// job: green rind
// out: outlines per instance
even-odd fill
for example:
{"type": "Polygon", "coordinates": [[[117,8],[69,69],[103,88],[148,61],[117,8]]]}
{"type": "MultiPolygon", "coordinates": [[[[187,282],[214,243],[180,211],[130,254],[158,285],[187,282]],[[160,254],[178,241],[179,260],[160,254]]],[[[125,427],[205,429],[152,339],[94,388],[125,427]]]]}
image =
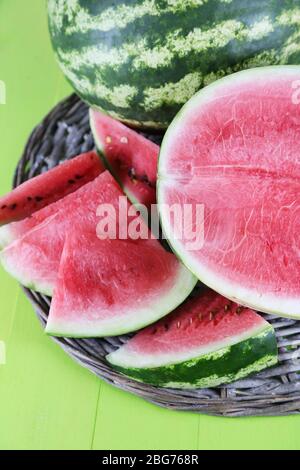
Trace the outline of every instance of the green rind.
{"type": "Polygon", "coordinates": [[[48,0],[49,25],[53,46],[58,60],[66,76],[81,97],[91,105],[107,112],[114,117],[137,126],[165,128],[183,104],[199,89],[215,80],[233,72],[252,67],[280,64],[295,64],[300,62],[300,8],[297,0],[261,0],[253,3],[246,0],[176,0],[165,2],[158,0],[134,0],[126,3],[122,0],[116,0],[113,6],[107,1],[48,0]]]}
{"type": "Polygon", "coordinates": [[[276,339],[274,329],[269,326],[258,334],[246,340],[215,352],[180,363],[164,365],[160,367],[150,368],[124,368],[113,362],[113,353],[107,356],[107,359],[115,369],[125,375],[138,381],[159,387],[170,388],[205,388],[214,387],[239,380],[247,376],[258,372],[277,363],[278,359],[278,352],[276,339]]]}

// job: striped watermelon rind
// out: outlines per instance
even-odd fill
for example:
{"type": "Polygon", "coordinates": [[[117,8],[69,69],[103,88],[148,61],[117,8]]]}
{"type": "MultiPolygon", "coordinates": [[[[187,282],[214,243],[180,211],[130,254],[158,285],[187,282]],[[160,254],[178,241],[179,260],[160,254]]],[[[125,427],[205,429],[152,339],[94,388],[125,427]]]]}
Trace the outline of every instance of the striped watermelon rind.
{"type": "Polygon", "coordinates": [[[244,0],[134,0],[127,2],[116,0],[112,5],[109,1],[48,0],[49,27],[54,50],[61,67],[67,78],[78,93],[86,102],[125,122],[144,127],[165,128],[183,104],[200,88],[226,75],[244,69],[258,66],[300,63],[300,8],[298,0],[284,0],[277,2],[266,0],[251,2],[244,0]]]}
{"type": "Polygon", "coordinates": [[[138,381],[156,386],[170,388],[204,388],[213,387],[239,380],[249,375],[260,371],[277,363],[278,357],[277,345],[273,327],[268,324],[260,331],[252,333],[251,336],[233,344],[229,344],[221,349],[180,362],[180,357],[174,358],[174,363],[165,364],[158,367],[139,367],[139,356],[135,358],[136,367],[130,367],[126,366],[127,361],[132,362],[132,358],[127,358],[125,353],[121,349],[107,356],[108,362],[112,364],[114,368],[125,375],[130,377],[138,381]]]}

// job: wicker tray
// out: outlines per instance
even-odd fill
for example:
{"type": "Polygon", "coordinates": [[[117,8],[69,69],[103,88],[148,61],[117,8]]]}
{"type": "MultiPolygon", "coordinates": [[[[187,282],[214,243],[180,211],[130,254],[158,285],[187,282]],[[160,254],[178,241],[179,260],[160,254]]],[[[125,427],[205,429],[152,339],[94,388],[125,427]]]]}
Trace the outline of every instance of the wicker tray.
{"type": "MultiPolygon", "coordinates": [[[[124,390],[140,396],[153,403],[170,409],[185,410],[220,416],[263,416],[295,414],[300,413],[300,362],[300,322],[266,315],[266,317],[275,327],[278,340],[280,359],[279,365],[246,379],[220,388],[200,390],[176,390],[151,387],[129,379],[114,371],[105,361],[105,355],[114,350],[126,341],[129,336],[99,339],[75,339],[53,338],[71,357],[107,382],[124,390]]],[[[32,133],[15,173],[14,186],[53,167],[63,160],[94,148],[94,142],[90,131],[86,104],[73,95],[56,107],[32,133]]],[[[46,324],[51,299],[24,288],[25,293],[30,300],[43,326],[46,324]]],[[[160,136],[147,136],[159,142],[160,136]]]]}

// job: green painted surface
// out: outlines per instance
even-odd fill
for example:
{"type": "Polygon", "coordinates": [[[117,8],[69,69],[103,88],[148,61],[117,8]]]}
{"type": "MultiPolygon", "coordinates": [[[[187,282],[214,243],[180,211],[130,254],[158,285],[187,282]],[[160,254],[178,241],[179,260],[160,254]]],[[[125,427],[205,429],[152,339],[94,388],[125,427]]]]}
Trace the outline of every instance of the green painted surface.
{"type": "MultiPolygon", "coordinates": [[[[1,268],[0,273],[0,341],[5,341],[7,352],[7,364],[0,366],[0,449],[168,449],[300,449],[300,416],[277,418],[243,419],[235,420],[209,417],[163,410],[105,384],[77,365],[44,334],[28,302],[15,282],[1,268]]],[[[44,0],[0,0],[0,33],[1,45],[0,80],[5,82],[7,90],[7,105],[0,105],[0,130],[1,134],[0,151],[0,190],[2,194],[9,189],[14,168],[31,129],[56,102],[71,92],[54,61],[47,32],[44,0]]]]}

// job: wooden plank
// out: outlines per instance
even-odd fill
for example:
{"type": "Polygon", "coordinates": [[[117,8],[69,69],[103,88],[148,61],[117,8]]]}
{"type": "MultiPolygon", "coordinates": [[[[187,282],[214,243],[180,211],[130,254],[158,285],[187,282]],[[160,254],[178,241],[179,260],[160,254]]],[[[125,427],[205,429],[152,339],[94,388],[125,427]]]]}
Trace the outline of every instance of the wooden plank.
{"type": "Polygon", "coordinates": [[[78,365],[70,358],[44,334],[30,304],[22,295],[18,304],[12,333],[7,350],[7,364],[0,369],[0,449],[90,449],[94,428],[94,422],[99,391],[101,382],[89,372],[78,365]]]}
{"type": "Polygon", "coordinates": [[[102,450],[113,450],[117,449],[128,450],[142,449],[151,450],[186,449],[193,450],[197,449],[198,441],[198,424],[199,418],[197,414],[177,412],[164,409],[148,403],[138,397],[114,388],[108,384],[103,384],[100,395],[93,445],[93,449],[102,450]]]}

